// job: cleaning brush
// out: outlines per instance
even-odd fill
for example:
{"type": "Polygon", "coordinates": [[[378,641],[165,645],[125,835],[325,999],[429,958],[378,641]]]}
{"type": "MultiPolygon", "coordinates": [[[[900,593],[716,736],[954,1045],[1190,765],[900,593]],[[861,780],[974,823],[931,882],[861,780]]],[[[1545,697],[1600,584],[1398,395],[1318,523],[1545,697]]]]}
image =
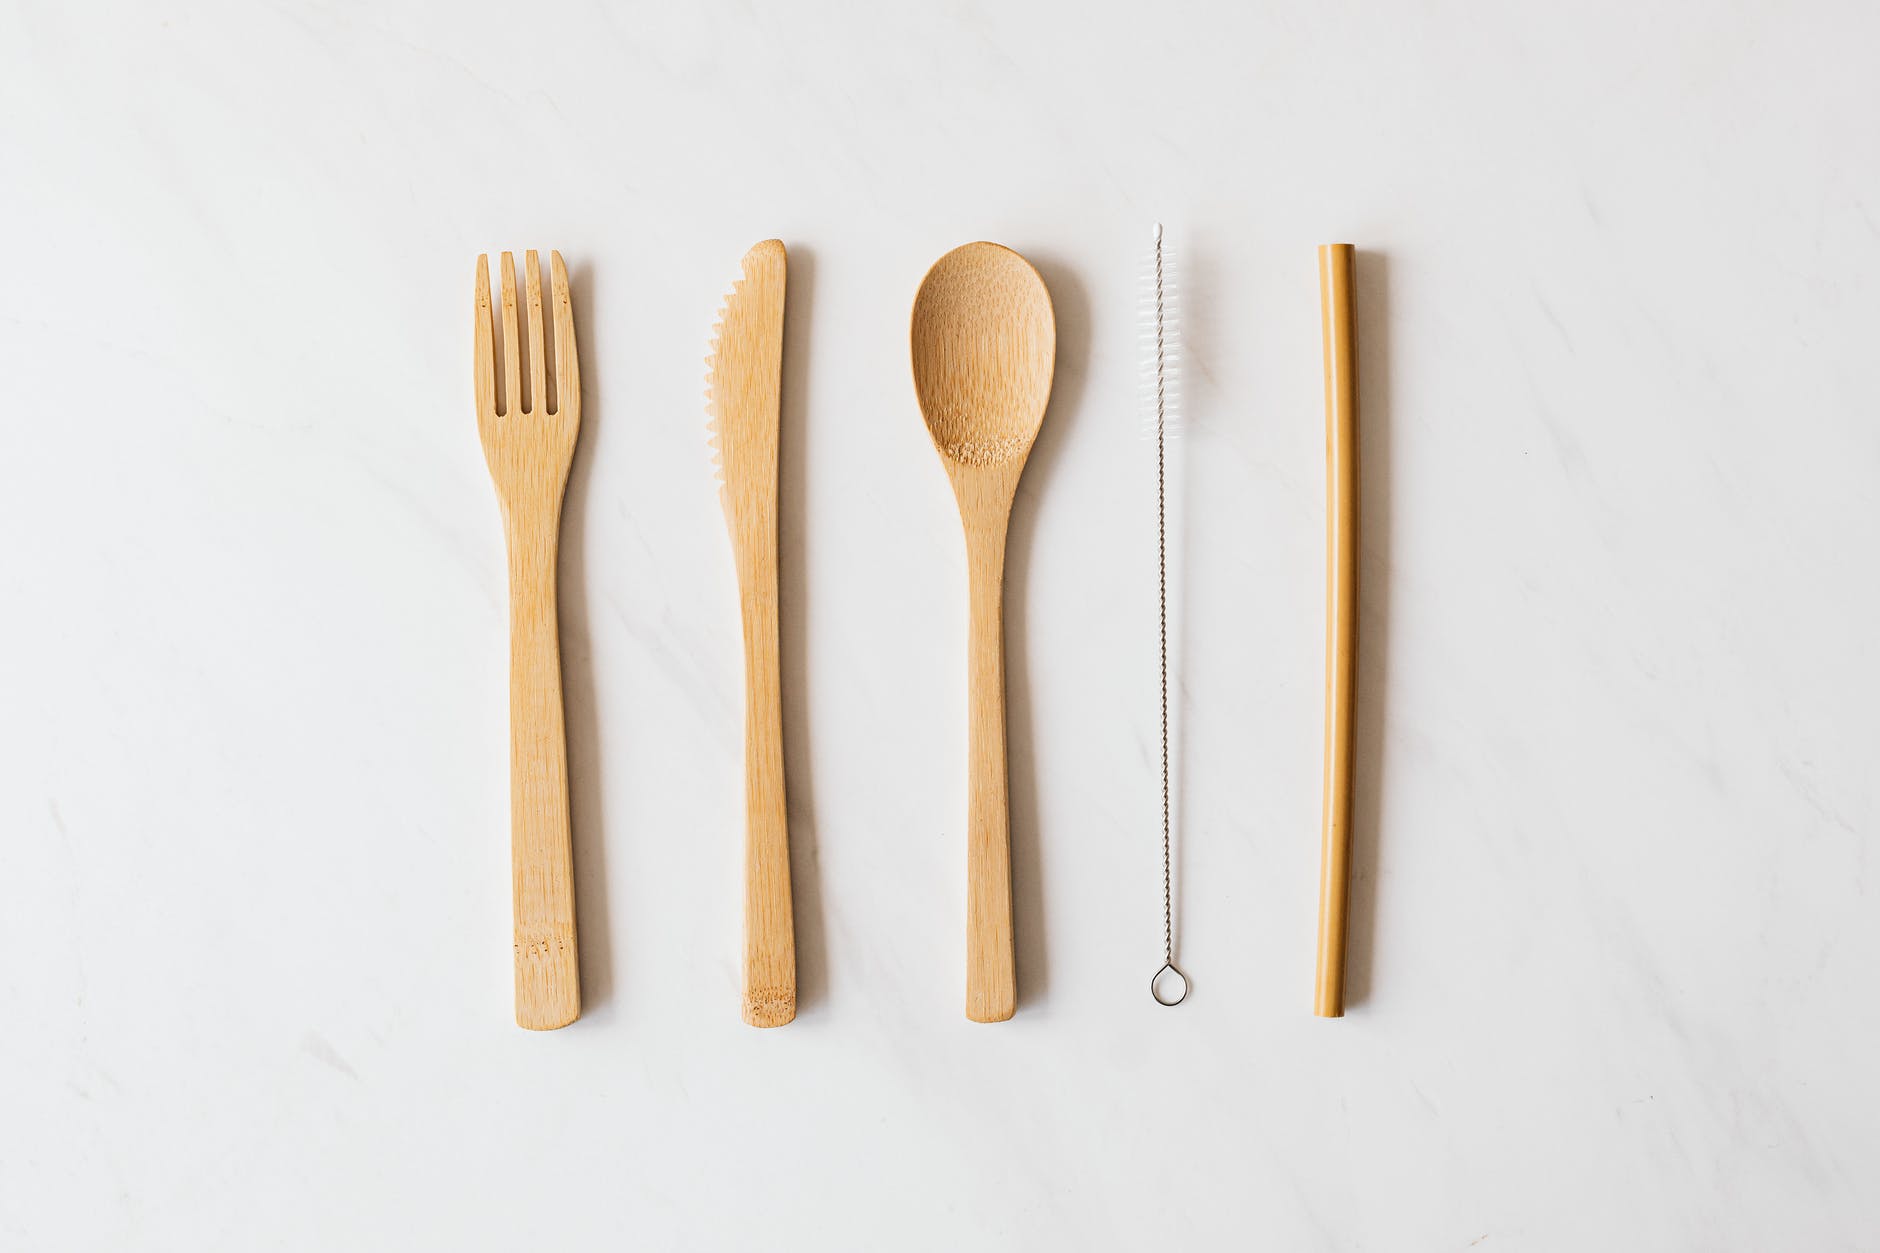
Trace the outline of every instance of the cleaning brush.
{"type": "Polygon", "coordinates": [[[1144,364],[1144,434],[1153,439],[1156,452],[1156,511],[1157,515],[1162,814],[1162,875],[1164,926],[1164,961],[1151,978],[1151,997],[1166,1007],[1182,1003],[1190,989],[1187,977],[1174,963],[1172,869],[1172,805],[1170,740],[1168,612],[1169,600],[1169,442],[1176,433],[1179,391],[1173,258],[1166,243],[1161,222],[1154,226],[1153,244],[1145,274],[1142,312],[1144,364]]]}

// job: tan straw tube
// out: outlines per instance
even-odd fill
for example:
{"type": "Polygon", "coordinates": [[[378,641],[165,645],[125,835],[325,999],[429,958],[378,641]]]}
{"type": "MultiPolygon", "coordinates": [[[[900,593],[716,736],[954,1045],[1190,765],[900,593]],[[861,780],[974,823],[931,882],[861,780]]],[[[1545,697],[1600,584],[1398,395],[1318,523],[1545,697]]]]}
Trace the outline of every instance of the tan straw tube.
{"type": "Polygon", "coordinates": [[[1323,1017],[1343,1017],[1349,877],[1352,747],[1356,651],[1359,502],[1357,393],[1352,282],[1354,248],[1348,244],[1327,244],[1318,248],[1321,286],[1327,446],[1327,562],[1325,738],[1322,847],[1314,1014],[1323,1017]]]}

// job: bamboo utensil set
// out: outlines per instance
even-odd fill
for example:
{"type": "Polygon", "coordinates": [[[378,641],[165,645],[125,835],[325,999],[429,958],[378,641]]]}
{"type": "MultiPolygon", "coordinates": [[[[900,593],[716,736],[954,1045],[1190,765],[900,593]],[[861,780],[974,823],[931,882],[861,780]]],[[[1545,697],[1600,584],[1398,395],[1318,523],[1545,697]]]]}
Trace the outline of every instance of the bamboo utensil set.
{"type": "MultiPolygon", "coordinates": [[[[910,336],[916,397],[959,504],[969,570],[968,709],[969,772],[966,1015],[977,1022],[1009,1020],[1017,1007],[1010,868],[1002,600],[1006,535],[1015,492],[1047,407],[1055,363],[1055,322],[1049,294],[1035,270],[1014,251],[983,241],[953,249],[930,268],[916,295],[910,336]]],[[[557,617],[556,575],[561,506],[579,425],[580,386],[567,274],[559,253],[550,253],[553,344],[548,343],[538,254],[525,253],[526,344],[521,338],[513,256],[501,253],[501,339],[496,333],[486,256],[476,270],[474,382],[479,433],[501,508],[508,554],[511,619],[511,799],[516,1018],[527,1029],[556,1029],[579,1017],[580,999],[557,617]]],[[[772,239],[750,249],[715,330],[707,375],[709,430],[738,579],[746,661],[746,805],[743,1018],[754,1027],[782,1026],[796,1015],[796,981],[781,721],[777,557],[779,405],[786,262],[784,245],[772,239]]],[[[1356,598],[1357,454],[1350,245],[1321,247],[1328,455],[1328,622],[1325,799],[1315,1014],[1343,1014],[1356,598]]],[[[1158,225],[1155,252],[1158,510],[1162,497],[1168,358],[1161,281],[1162,232],[1158,225]]],[[[1164,972],[1176,971],[1170,902],[1167,749],[1166,552],[1163,548],[1163,590],[1164,972]]]]}

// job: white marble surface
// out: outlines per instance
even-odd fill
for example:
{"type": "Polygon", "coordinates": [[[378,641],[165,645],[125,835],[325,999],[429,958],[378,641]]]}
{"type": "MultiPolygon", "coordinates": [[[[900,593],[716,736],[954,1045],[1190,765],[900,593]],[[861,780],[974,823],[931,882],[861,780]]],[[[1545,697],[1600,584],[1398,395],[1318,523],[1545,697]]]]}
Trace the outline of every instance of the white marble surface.
{"type": "Polygon", "coordinates": [[[0,1244],[11,1250],[810,1249],[1814,1250],[1872,1248],[1880,1225],[1874,829],[1880,469],[1880,20],[1866,4],[1296,5],[559,6],[173,3],[72,5],[0,4],[0,379],[0,832],[0,1244]],[[551,1036],[510,1025],[503,553],[469,397],[470,276],[480,250],[559,247],[577,283],[587,415],[569,499],[562,589],[588,1013],[551,1036]],[[962,1019],[964,568],[953,505],[912,399],[904,336],[915,283],[944,249],[983,236],[1036,260],[1060,312],[1059,387],[1014,520],[1008,613],[1023,1008],[1002,1028],[962,1019]],[[744,1028],[736,1001],[741,677],[733,577],[704,447],[698,380],[711,316],[745,246],[775,234],[793,249],[784,492],[788,752],[806,1009],[785,1031],[744,1028]],[[1319,787],[1323,465],[1314,244],[1359,242],[1368,485],[1357,1007],[1342,1023],[1309,1018],[1319,787]],[[1155,216],[1188,248],[1192,362],[1185,481],[1181,945],[1196,992],[1174,1012],[1144,994],[1159,948],[1150,479],[1134,416],[1136,267],[1155,216]]]}

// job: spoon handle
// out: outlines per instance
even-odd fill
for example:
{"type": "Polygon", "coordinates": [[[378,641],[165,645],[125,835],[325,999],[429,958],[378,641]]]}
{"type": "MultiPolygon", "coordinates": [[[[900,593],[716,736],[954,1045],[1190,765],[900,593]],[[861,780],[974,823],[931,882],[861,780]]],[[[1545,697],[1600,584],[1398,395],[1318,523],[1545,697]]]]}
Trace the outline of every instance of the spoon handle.
{"type": "Polygon", "coordinates": [[[1002,583],[1006,530],[1003,520],[996,526],[970,527],[967,534],[970,593],[969,660],[969,768],[967,992],[966,1016],[975,1022],[995,1022],[1011,1019],[1017,1007],[1011,893],[1002,608],[1002,583]]]}

